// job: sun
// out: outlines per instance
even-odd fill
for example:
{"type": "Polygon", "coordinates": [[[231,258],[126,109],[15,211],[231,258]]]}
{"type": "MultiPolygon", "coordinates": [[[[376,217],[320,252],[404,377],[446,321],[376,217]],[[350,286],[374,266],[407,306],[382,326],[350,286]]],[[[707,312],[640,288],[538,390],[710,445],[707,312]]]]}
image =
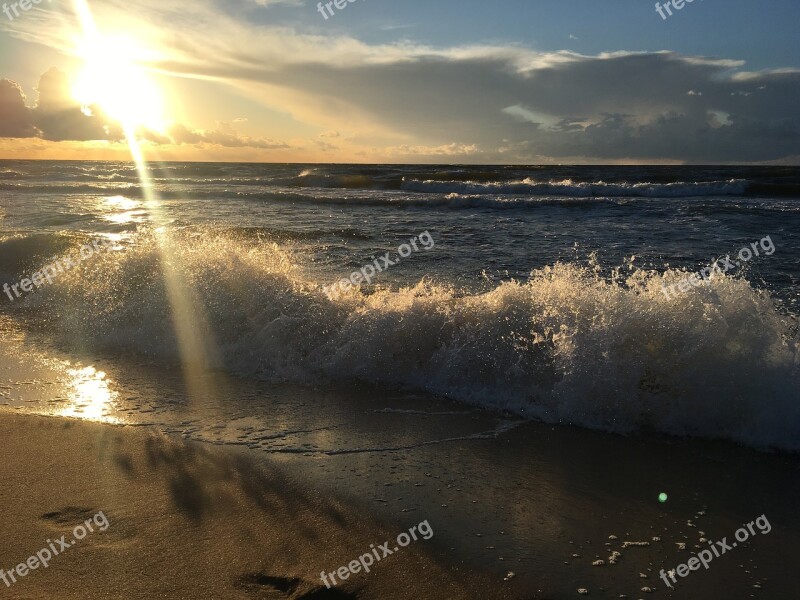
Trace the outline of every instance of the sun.
{"type": "Polygon", "coordinates": [[[93,105],[98,107],[110,117],[117,120],[129,131],[142,126],[162,133],[166,125],[162,92],[142,63],[148,59],[146,50],[129,37],[119,36],[103,36],[95,33],[86,37],[77,44],[77,54],[84,64],[73,85],[72,92],[75,99],[87,108],[93,105]]]}

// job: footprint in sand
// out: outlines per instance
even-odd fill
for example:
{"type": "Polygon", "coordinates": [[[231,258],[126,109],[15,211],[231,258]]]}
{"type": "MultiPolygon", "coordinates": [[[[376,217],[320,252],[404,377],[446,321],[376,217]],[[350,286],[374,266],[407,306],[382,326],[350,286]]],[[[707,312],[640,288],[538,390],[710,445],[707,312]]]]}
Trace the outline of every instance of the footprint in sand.
{"type": "Polygon", "coordinates": [[[357,595],[334,588],[329,589],[309,583],[299,578],[288,578],[272,576],[264,574],[247,574],[238,578],[235,584],[238,588],[245,589],[254,599],[262,600],[357,600],[357,595]]]}
{"type": "Polygon", "coordinates": [[[42,519],[50,522],[60,529],[69,526],[73,527],[90,519],[99,511],[93,509],[81,507],[65,507],[58,511],[47,513],[41,516],[42,519]]]}
{"type": "Polygon", "coordinates": [[[102,514],[106,517],[107,527],[101,516],[95,521],[95,516],[99,514],[100,510],[92,508],[69,506],[56,511],[47,513],[41,516],[42,520],[48,523],[53,530],[65,535],[68,541],[75,542],[73,532],[79,525],[84,527],[86,534],[83,541],[87,541],[91,538],[91,544],[98,546],[117,546],[134,537],[136,533],[132,525],[128,519],[111,517],[104,510],[102,514]],[[101,527],[106,527],[104,531],[101,527]]]}

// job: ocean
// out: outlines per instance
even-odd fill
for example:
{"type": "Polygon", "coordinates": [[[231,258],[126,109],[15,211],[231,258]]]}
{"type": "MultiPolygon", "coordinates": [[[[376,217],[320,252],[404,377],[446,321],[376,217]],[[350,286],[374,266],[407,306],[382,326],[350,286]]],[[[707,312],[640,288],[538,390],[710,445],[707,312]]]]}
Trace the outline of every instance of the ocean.
{"type": "Polygon", "coordinates": [[[0,293],[5,343],[39,349],[36,360],[81,355],[80,376],[98,389],[110,385],[103,406],[92,408],[92,400],[64,409],[8,396],[2,408],[158,425],[188,437],[274,450],[306,452],[354,450],[342,438],[273,444],[275,404],[258,393],[235,395],[213,405],[171,399],[149,404],[117,390],[91,366],[87,356],[117,366],[118,377],[149,364],[165,378],[211,371],[261,390],[308,389],[296,411],[322,411],[331,391],[394,399],[386,414],[431,410],[467,414],[476,409],[497,417],[497,433],[527,420],[580,426],[613,434],[648,433],[728,440],[760,450],[800,451],[800,169],[795,167],[439,166],[153,163],[147,169],[148,190],[131,162],[0,161],[0,283],[14,284],[99,237],[113,244],[18,297],[0,293]],[[737,268],[670,295],[663,291],[727,255],[737,268]],[[371,280],[330,295],[324,290],[368,265],[376,268],[371,280]],[[222,435],[232,419],[242,424],[222,435]]]}

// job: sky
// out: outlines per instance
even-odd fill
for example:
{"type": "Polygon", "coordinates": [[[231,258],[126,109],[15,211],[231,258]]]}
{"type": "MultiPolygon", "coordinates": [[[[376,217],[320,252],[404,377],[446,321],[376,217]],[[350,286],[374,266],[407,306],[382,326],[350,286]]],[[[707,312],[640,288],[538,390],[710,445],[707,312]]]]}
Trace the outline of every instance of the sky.
{"type": "Polygon", "coordinates": [[[800,15],[798,0],[695,0],[664,11],[648,0],[358,0],[325,6],[309,0],[42,0],[0,0],[0,158],[79,159],[129,159],[132,138],[148,157],[162,160],[373,163],[632,164],[716,163],[800,164],[800,38],[795,31],[800,15]]]}

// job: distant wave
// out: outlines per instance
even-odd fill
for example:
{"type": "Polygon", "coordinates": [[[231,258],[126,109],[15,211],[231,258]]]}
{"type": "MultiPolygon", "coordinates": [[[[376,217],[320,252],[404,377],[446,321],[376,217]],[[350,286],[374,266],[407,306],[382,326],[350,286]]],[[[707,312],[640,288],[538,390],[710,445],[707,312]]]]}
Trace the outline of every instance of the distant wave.
{"type": "Polygon", "coordinates": [[[381,177],[355,173],[351,174],[318,174],[312,171],[306,171],[296,177],[283,179],[276,179],[271,182],[276,185],[286,185],[304,187],[324,187],[350,189],[392,189],[397,187],[396,182],[393,186],[393,181],[399,181],[399,178],[381,177]]]}
{"type": "Polygon", "coordinates": [[[109,173],[79,173],[61,174],[54,178],[57,181],[63,179],[78,181],[116,182],[139,183],[139,176],[135,173],[122,174],[114,172],[109,173]]]}
{"type": "Polygon", "coordinates": [[[96,184],[82,183],[70,184],[65,182],[53,183],[29,183],[0,183],[0,191],[27,192],[34,192],[54,194],[62,193],[96,195],[101,194],[116,194],[125,191],[136,193],[140,190],[139,186],[133,183],[105,184],[100,183],[96,184]]]}
{"type": "MultiPolygon", "coordinates": [[[[410,289],[357,292],[331,300],[281,246],[209,234],[187,234],[170,241],[167,254],[202,310],[183,314],[213,345],[212,364],[242,375],[273,381],[320,382],[363,380],[441,394],[480,407],[507,411],[552,423],[569,423],[611,432],[657,431],[671,434],[726,439],[757,447],[800,451],[800,341],[795,320],[783,314],[768,293],[754,288],[745,279],[721,278],[669,301],[660,286],[686,276],[677,270],[661,274],[633,269],[627,278],[610,281],[599,277],[591,266],[559,264],[533,272],[528,283],[505,282],[482,294],[464,294],[449,286],[424,280],[410,289]]],[[[65,343],[79,339],[82,347],[138,352],[178,362],[179,353],[158,245],[145,237],[124,252],[110,252],[88,261],[9,309],[65,343]]],[[[36,241],[4,241],[0,253],[27,251],[36,241]]]]}
{"type": "MultiPolygon", "coordinates": [[[[258,202],[277,202],[371,206],[402,206],[468,208],[494,208],[498,209],[517,208],[535,204],[550,203],[572,205],[578,200],[586,200],[596,205],[599,199],[589,198],[560,199],[556,198],[493,198],[476,195],[460,194],[435,195],[427,194],[366,194],[362,191],[351,195],[314,192],[313,188],[277,188],[263,187],[259,189],[244,187],[233,187],[229,189],[217,189],[192,186],[184,189],[174,186],[158,188],[157,197],[164,200],[231,199],[258,202]]],[[[109,184],[85,184],[59,185],[0,183],[0,191],[59,194],[80,194],[92,196],[121,195],[127,198],[145,200],[143,187],[131,183],[109,184]]]]}
{"type": "MultiPolygon", "coordinates": [[[[271,173],[258,173],[243,167],[208,167],[203,175],[195,175],[196,169],[181,169],[171,166],[152,170],[151,179],[159,196],[168,199],[212,199],[293,200],[326,203],[336,202],[369,204],[468,207],[506,208],[535,202],[540,199],[553,200],[571,199],[700,198],[735,197],[800,198],[800,185],[790,180],[753,180],[746,178],[674,181],[614,180],[615,175],[610,173],[611,181],[527,177],[503,180],[503,168],[493,172],[446,170],[410,174],[388,169],[330,173],[322,169],[307,169],[295,174],[286,173],[287,168],[271,173]]],[[[124,169],[84,170],[49,172],[27,175],[18,170],[0,171],[0,192],[101,195],[124,194],[142,199],[143,193],[137,174],[124,169]]]]}
{"type": "MultiPolygon", "coordinates": [[[[253,184],[292,187],[364,190],[399,190],[409,192],[432,194],[561,196],[566,197],[683,197],[706,196],[737,196],[747,194],[748,182],[743,179],[737,179],[703,182],[634,183],[578,182],[570,180],[554,181],[539,181],[529,178],[516,181],[496,181],[497,173],[465,174],[469,179],[444,179],[445,175],[453,178],[454,172],[442,172],[437,178],[418,179],[396,175],[344,174],[319,173],[308,170],[296,176],[275,178],[267,180],[232,180],[232,184],[243,185],[253,184]]],[[[774,191],[777,186],[773,186],[769,191],[774,191]]]]}
{"type": "Polygon", "coordinates": [[[566,180],[559,182],[540,182],[527,178],[521,181],[507,182],[475,183],[459,181],[407,180],[403,182],[402,189],[409,191],[435,193],[518,195],[585,197],[682,197],[707,196],[731,196],[744,195],[748,183],[744,180],[736,180],[705,182],[647,183],[631,183],[577,182],[566,180]]]}
{"type": "MultiPolygon", "coordinates": [[[[567,166],[365,165],[309,165],[230,163],[174,163],[154,162],[149,165],[150,179],[166,189],[188,191],[205,188],[224,190],[244,189],[249,192],[280,189],[376,191],[403,191],[416,194],[509,195],[579,197],[669,197],[728,196],[800,198],[800,180],[797,167],[768,167],[680,166],[676,167],[638,166],[623,167],[605,166],[567,166]]],[[[138,183],[138,172],[131,162],[104,162],[12,161],[0,161],[0,181],[32,185],[66,186],[76,183],[138,183]]]]}

